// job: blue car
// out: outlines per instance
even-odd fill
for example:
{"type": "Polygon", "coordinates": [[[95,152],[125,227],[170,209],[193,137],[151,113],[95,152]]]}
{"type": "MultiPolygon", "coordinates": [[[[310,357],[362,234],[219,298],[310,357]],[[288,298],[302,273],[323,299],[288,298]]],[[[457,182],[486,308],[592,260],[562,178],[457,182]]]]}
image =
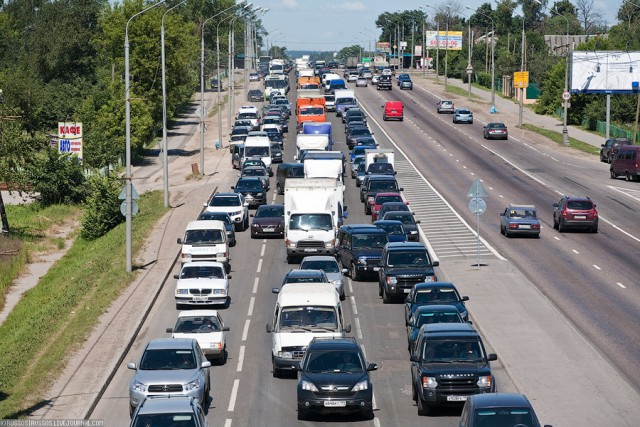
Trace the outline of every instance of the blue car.
{"type": "Polygon", "coordinates": [[[409,75],[410,74],[399,74],[397,78],[397,83],[401,90],[403,89],[407,89],[412,90],[413,86],[413,84],[409,75]]]}
{"type": "Polygon", "coordinates": [[[425,282],[415,284],[405,300],[405,323],[407,326],[412,316],[419,307],[426,305],[442,305],[440,304],[455,305],[464,321],[468,321],[468,314],[464,302],[469,300],[468,296],[460,296],[455,286],[449,282],[425,282]]]}
{"type": "Polygon", "coordinates": [[[390,242],[402,242],[407,241],[407,237],[401,221],[391,220],[380,220],[372,223],[377,227],[381,228],[387,232],[388,240],[390,242]]]}

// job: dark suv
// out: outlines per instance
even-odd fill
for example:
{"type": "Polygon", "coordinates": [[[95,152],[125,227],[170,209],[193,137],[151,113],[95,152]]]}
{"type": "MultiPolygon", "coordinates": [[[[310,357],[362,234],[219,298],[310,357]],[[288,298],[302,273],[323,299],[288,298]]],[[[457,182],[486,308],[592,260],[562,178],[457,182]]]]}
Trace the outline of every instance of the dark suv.
{"type": "Polygon", "coordinates": [[[386,231],[373,225],[364,224],[356,225],[344,225],[339,229],[337,237],[337,254],[339,261],[343,267],[349,269],[350,276],[353,281],[357,281],[361,280],[362,276],[367,273],[373,273],[380,262],[383,249],[388,242],[388,237],[386,231]]]}
{"type": "Polygon", "coordinates": [[[308,346],[303,359],[296,368],[300,372],[297,389],[298,420],[306,420],[311,412],[359,412],[367,419],[373,419],[373,387],[368,373],[377,369],[377,365],[373,363],[367,363],[364,353],[355,338],[336,338],[328,339],[314,338],[308,346]]]}
{"type": "Polygon", "coordinates": [[[383,297],[383,303],[389,303],[393,299],[404,300],[405,296],[408,295],[415,284],[423,282],[435,282],[437,279],[434,268],[439,265],[439,261],[432,261],[427,249],[424,244],[416,242],[394,242],[386,245],[383,251],[379,268],[378,266],[379,295],[383,297]]]}
{"type": "Polygon", "coordinates": [[[469,323],[437,323],[423,325],[420,330],[411,356],[412,396],[417,403],[418,415],[428,415],[435,406],[462,405],[470,395],[496,392],[495,380],[491,372],[489,361],[497,360],[496,354],[486,354],[481,337],[469,323]]]}
{"type": "Polygon", "coordinates": [[[238,193],[243,195],[246,201],[250,206],[254,207],[266,204],[267,189],[265,187],[263,179],[260,177],[249,176],[239,178],[235,186],[232,186],[231,189],[238,193]]]}
{"type": "Polygon", "coordinates": [[[377,86],[377,90],[385,89],[390,90],[394,89],[393,88],[392,77],[388,75],[381,75],[376,86],[377,86]]]}
{"type": "Polygon", "coordinates": [[[370,215],[376,195],[381,192],[391,192],[398,193],[403,191],[403,188],[399,187],[395,176],[391,175],[367,175],[361,187],[361,201],[364,202],[364,208],[365,214],[370,215]]]}
{"type": "Polygon", "coordinates": [[[589,228],[594,233],[598,233],[598,214],[596,210],[596,206],[589,197],[585,197],[563,196],[559,202],[553,204],[554,209],[553,214],[553,225],[558,231],[563,232],[570,228],[589,228]]]}
{"type": "Polygon", "coordinates": [[[605,143],[601,145],[600,154],[600,161],[603,162],[612,163],[612,161],[615,157],[616,152],[621,145],[632,145],[631,139],[626,138],[611,138],[607,139],[605,143]]]}

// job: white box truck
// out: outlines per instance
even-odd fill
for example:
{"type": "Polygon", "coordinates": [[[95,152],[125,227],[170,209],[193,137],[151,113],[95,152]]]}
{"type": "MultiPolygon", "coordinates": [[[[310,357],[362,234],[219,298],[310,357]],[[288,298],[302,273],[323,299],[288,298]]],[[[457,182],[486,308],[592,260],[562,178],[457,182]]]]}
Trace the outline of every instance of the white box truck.
{"type": "Polygon", "coordinates": [[[344,169],[345,165],[345,157],[343,153],[339,151],[311,151],[304,156],[303,165],[305,178],[331,178],[339,180],[337,181],[343,182],[344,169]]]}
{"type": "Polygon", "coordinates": [[[347,208],[343,204],[344,186],[335,179],[329,178],[304,178],[298,179],[286,180],[284,197],[285,225],[284,237],[287,254],[287,263],[293,263],[296,259],[309,255],[332,255],[336,254],[335,241],[337,232],[347,208]]]}
{"type": "Polygon", "coordinates": [[[371,163],[389,163],[393,166],[395,171],[395,159],[394,150],[390,149],[366,149],[365,152],[365,172],[371,163]]]}
{"type": "Polygon", "coordinates": [[[293,158],[296,160],[300,159],[303,151],[312,150],[327,150],[330,142],[328,134],[297,134],[296,139],[296,156],[293,158]]]}

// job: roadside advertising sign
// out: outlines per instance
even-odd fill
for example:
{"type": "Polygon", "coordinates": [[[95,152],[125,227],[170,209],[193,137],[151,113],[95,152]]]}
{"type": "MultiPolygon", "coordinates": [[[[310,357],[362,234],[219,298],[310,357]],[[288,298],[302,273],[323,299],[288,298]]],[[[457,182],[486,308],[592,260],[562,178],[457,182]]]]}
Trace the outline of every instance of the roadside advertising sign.
{"type": "Polygon", "coordinates": [[[58,122],[58,149],[59,153],[69,153],[77,155],[80,160],[82,160],[83,154],[83,139],[82,122],[58,122]]]}
{"type": "Polygon", "coordinates": [[[449,50],[461,50],[463,42],[463,36],[461,31],[448,31],[448,35],[446,31],[427,31],[427,48],[434,48],[447,49],[447,44],[449,50]]]}

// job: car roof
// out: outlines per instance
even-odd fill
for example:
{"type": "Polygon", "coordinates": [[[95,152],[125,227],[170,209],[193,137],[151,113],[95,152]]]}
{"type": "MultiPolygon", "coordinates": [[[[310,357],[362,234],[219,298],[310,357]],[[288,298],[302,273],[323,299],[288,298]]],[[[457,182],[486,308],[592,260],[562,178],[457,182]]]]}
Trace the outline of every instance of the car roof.
{"type": "Polygon", "coordinates": [[[292,269],[287,272],[287,273],[285,277],[287,278],[292,277],[314,277],[318,276],[323,277],[325,273],[321,270],[313,269],[292,269]]]}
{"type": "Polygon", "coordinates": [[[224,229],[225,227],[223,222],[219,220],[193,220],[188,223],[185,230],[191,230],[212,229],[224,229]]]}
{"type": "Polygon", "coordinates": [[[188,311],[180,311],[178,314],[178,318],[183,317],[188,317],[209,316],[215,316],[219,315],[217,310],[190,310],[188,311]]]}
{"type": "Polygon", "coordinates": [[[418,249],[425,250],[427,249],[425,245],[423,243],[419,242],[394,242],[386,244],[386,248],[388,250],[395,250],[410,249],[414,250],[418,249]]]}
{"type": "Polygon", "coordinates": [[[440,289],[444,288],[445,289],[457,289],[453,283],[449,282],[422,282],[414,285],[414,289],[417,290],[426,289],[430,289],[435,288],[440,289]]]}
{"type": "Polygon", "coordinates": [[[351,224],[349,225],[344,225],[340,228],[351,233],[363,233],[378,232],[387,233],[373,224],[351,224]]]}
{"type": "Polygon", "coordinates": [[[238,193],[230,192],[220,192],[213,195],[213,198],[220,197],[236,197],[236,199],[239,195],[238,193]]]}
{"type": "Polygon", "coordinates": [[[344,338],[318,338],[313,339],[306,350],[318,350],[360,350],[360,347],[357,341],[353,338],[346,337],[344,338]]]}
{"type": "Polygon", "coordinates": [[[377,193],[376,197],[383,196],[400,196],[401,198],[401,194],[398,192],[379,192],[381,193],[377,193]]]}
{"type": "Polygon", "coordinates": [[[339,296],[333,285],[326,283],[311,283],[297,284],[288,284],[280,289],[278,296],[278,301],[282,307],[304,304],[311,304],[321,306],[335,306],[340,303],[339,296]]]}
{"type": "Polygon", "coordinates": [[[531,404],[525,395],[516,393],[487,393],[483,394],[479,394],[470,396],[473,401],[474,406],[477,408],[487,408],[510,407],[531,407],[531,404]]]}
{"type": "Polygon", "coordinates": [[[431,305],[422,305],[416,309],[416,313],[421,312],[445,312],[454,311],[459,314],[459,312],[456,306],[449,304],[433,304],[431,305]]]}
{"type": "Polygon", "coordinates": [[[137,415],[154,414],[187,413],[194,413],[192,403],[193,397],[173,395],[168,396],[149,396],[140,404],[140,408],[137,415]]]}
{"type": "Polygon", "coordinates": [[[310,262],[311,261],[330,261],[337,262],[336,258],[334,256],[320,255],[315,255],[311,256],[305,256],[302,260],[301,265],[306,261],[310,262]]]}
{"type": "Polygon", "coordinates": [[[146,347],[146,350],[175,349],[187,349],[191,350],[193,348],[193,344],[195,340],[190,338],[160,338],[158,339],[154,339],[149,342],[146,347]]]}
{"type": "Polygon", "coordinates": [[[402,206],[407,207],[407,212],[408,210],[408,206],[403,202],[385,202],[381,205],[382,207],[387,206],[389,207],[394,206],[402,206]]]}
{"type": "Polygon", "coordinates": [[[426,324],[421,326],[421,333],[434,334],[452,334],[450,333],[458,334],[462,336],[479,336],[478,332],[474,329],[472,325],[468,323],[435,323],[431,324],[426,324]]]}
{"type": "Polygon", "coordinates": [[[517,209],[519,209],[536,210],[536,207],[534,205],[516,204],[510,204],[509,203],[508,208],[517,209]]]}
{"type": "Polygon", "coordinates": [[[373,225],[402,225],[402,222],[398,220],[378,220],[374,222],[373,225]]]}

